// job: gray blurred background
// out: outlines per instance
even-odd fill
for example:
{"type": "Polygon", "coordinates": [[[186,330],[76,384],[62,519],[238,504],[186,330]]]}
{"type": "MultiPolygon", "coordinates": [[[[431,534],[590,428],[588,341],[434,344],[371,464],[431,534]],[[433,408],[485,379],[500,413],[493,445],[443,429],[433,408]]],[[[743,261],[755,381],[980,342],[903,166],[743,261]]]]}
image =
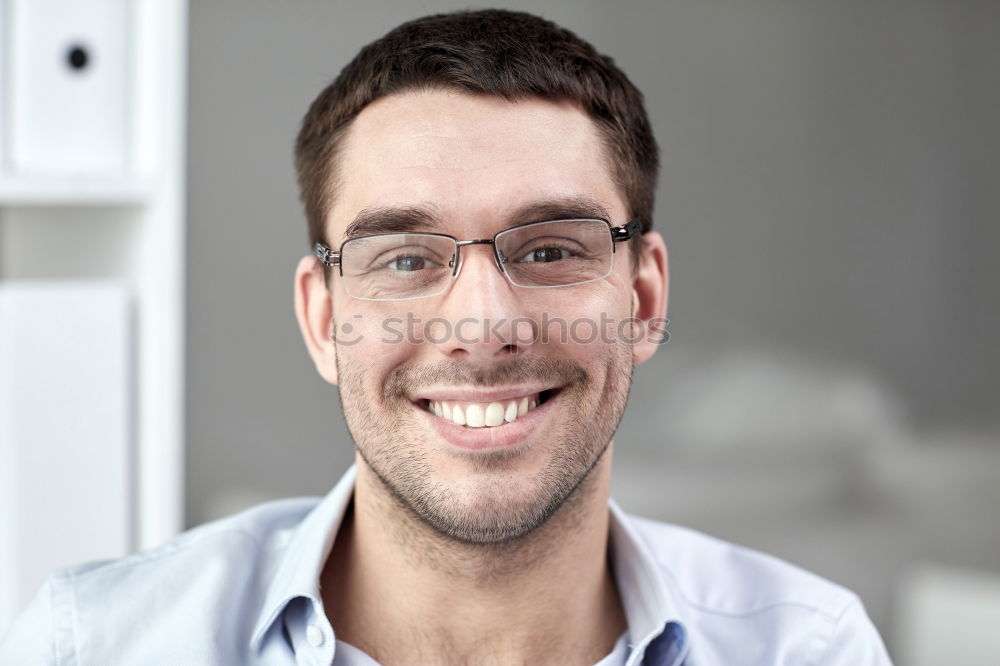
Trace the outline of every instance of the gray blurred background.
{"type": "MultiPolygon", "coordinates": [[[[573,30],[615,59],[645,94],[664,162],[654,224],[666,237],[671,259],[670,343],[636,373],[630,405],[616,439],[616,495],[627,510],[694,527],[787,559],[858,590],[892,647],[913,623],[906,604],[938,571],[1000,574],[1000,434],[998,371],[1000,204],[1000,3],[947,1],[562,2],[538,0],[504,4],[540,13],[573,30]]],[[[342,421],[336,390],[315,375],[292,314],[292,273],[308,246],[291,163],[292,142],[307,105],[361,47],[409,17],[481,3],[215,0],[191,3],[188,173],[187,402],[187,523],[192,526],[264,499],[325,493],[352,460],[353,446],[342,421]]]]}

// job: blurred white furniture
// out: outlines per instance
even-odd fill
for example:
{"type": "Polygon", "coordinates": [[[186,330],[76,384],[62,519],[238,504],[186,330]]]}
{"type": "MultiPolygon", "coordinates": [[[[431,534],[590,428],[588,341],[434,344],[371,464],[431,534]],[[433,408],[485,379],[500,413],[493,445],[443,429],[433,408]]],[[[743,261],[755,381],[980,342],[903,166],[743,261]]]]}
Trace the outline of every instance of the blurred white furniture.
{"type": "Polygon", "coordinates": [[[118,282],[41,280],[0,282],[0,535],[0,590],[7,590],[7,598],[20,601],[31,597],[47,574],[68,562],[101,559],[127,553],[131,546],[131,482],[130,310],[126,291],[118,282]]]}
{"type": "Polygon", "coordinates": [[[122,172],[125,166],[128,135],[126,121],[129,111],[128,4],[120,0],[8,0],[7,34],[8,118],[7,149],[10,168],[24,174],[122,172]]]}
{"type": "MultiPolygon", "coordinates": [[[[831,358],[804,356],[792,350],[752,347],[691,353],[692,342],[684,349],[667,346],[662,359],[653,359],[671,378],[667,390],[652,390],[658,384],[638,369],[627,415],[616,439],[613,492],[623,508],[634,513],[686,525],[776,555],[858,591],[898,663],[940,664],[935,655],[977,649],[993,636],[983,634],[974,642],[961,637],[954,622],[939,626],[933,656],[909,628],[941,614],[946,593],[922,592],[931,583],[916,581],[918,601],[917,619],[900,622],[898,576],[916,563],[931,561],[1000,575],[1000,431],[971,429],[940,430],[920,429],[890,388],[880,383],[871,371],[831,358]],[[907,661],[910,654],[920,654],[924,661],[907,661]]],[[[980,663],[955,657],[950,664],[980,663]]]]}
{"type": "Polygon", "coordinates": [[[900,661],[911,666],[950,666],[957,663],[966,666],[995,666],[1000,660],[1000,575],[939,565],[925,564],[911,567],[901,578],[898,585],[896,634],[900,661]]]}
{"type": "MultiPolygon", "coordinates": [[[[0,467],[0,543],[12,538],[11,514],[23,524],[41,520],[41,507],[13,506],[14,487],[43,486],[50,511],[39,526],[67,543],[65,564],[73,563],[81,527],[106,543],[93,549],[94,556],[111,557],[159,543],[181,530],[183,519],[183,399],[184,136],[187,0],[0,0],[0,284],[19,295],[22,314],[33,309],[32,298],[47,298],[46,284],[71,301],[65,308],[87,307],[88,297],[103,289],[119,294],[120,311],[111,305],[100,322],[61,320],[59,333],[75,353],[87,353],[72,344],[89,331],[126,331],[114,346],[102,351],[111,359],[125,359],[128,386],[123,417],[108,413],[105,433],[125,425],[122,457],[107,461],[108,469],[69,447],[64,426],[28,428],[0,409],[0,458],[0,467]],[[45,459],[56,465],[77,459],[81,473],[104,474],[113,487],[88,495],[78,485],[68,487],[39,472],[45,459]],[[104,508],[125,504],[109,514],[104,508]]],[[[0,550],[0,633],[25,600],[23,591],[37,587],[39,575],[23,542],[0,550]]],[[[69,371],[53,394],[69,414],[92,403],[96,391],[112,397],[117,389],[73,380],[69,371]]],[[[20,393],[12,403],[22,415],[30,396],[20,393]]],[[[45,364],[45,353],[36,353],[31,363],[45,364]]],[[[46,550],[58,550],[58,542],[45,541],[46,550]]],[[[51,561],[51,551],[38,560],[51,561]]]]}

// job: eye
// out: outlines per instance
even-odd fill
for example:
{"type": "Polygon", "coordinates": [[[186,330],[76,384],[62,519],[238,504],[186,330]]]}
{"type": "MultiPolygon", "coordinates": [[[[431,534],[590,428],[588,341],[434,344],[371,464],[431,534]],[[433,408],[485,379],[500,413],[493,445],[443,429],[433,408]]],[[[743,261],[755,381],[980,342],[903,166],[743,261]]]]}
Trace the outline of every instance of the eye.
{"type": "Polygon", "coordinates": [[[416,271],[431,268],[440,267],[441,265],[434,262],[427,258],[415,255],[401,255],[385,264],[386,269],[396,271],[416,271]]]}
{"type": "Polygon", "coordinates": [[[539,262],[544,263],[557,261],[570,257],[570,252],[561,248],[551,247],[540,247],[532,250],[520,258],[518,262],[539,262]]]}

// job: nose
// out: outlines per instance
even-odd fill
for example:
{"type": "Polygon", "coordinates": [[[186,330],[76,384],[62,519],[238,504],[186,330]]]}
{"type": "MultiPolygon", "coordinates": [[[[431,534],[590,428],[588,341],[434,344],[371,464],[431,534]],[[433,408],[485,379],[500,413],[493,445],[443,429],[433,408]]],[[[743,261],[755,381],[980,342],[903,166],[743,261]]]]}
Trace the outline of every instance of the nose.
{"type": "Polygon", "coordinates": [[[432,341],[444,356],[487,362],[499,360],[525,351],[537,338],[537,323],[525,306],[522,290],[513,286],[498,269],[491,246],[487,244],[471,244],[461,248],[461,261],[459,274],[439,301],[437,316],[449,325],[451,335],[442,341],[432,341]]]}

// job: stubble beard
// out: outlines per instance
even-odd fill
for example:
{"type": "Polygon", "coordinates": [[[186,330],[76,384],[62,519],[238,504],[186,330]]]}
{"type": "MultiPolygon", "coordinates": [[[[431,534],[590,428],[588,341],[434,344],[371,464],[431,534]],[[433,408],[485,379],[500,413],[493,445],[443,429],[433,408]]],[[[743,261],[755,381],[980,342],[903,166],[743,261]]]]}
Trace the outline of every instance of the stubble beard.
{"type": "Polygon", "coordinates": [[[361,457],[398,505],[437,535],[448,540],[474,546],[501,546],[519,541],[539,528],[586,486],[585,481],[604,454],[619,423],[626,404],[632,376],[631,345],[621,342],[610,346],[593,375],[573,360],[523,355],[491,368],[477,368],[466,362],[451,360],[430,365],[405,364],[395,368],[383,382],[381,395],[365,389],[363,366],[336,356],[344,417],[361,457]],[[513,458],[523,454],[519,449],[472,455],[466,461],[473,466],[472,474],[482,477],[471,490],[459,491],[436,478],[427,431],[419,425],[407,395],[413,388],[438,384],[488,387],[538,381],[557,383],[563,387],[557,397],[564,417],[535,444],[551,451],[541,472],[530,478],[504,472],[513,458]],[[425,433],[423,438],[412,437],[416,432],[425,433]],[[603,391],[595,390],[603,381],[603,391]]]}

